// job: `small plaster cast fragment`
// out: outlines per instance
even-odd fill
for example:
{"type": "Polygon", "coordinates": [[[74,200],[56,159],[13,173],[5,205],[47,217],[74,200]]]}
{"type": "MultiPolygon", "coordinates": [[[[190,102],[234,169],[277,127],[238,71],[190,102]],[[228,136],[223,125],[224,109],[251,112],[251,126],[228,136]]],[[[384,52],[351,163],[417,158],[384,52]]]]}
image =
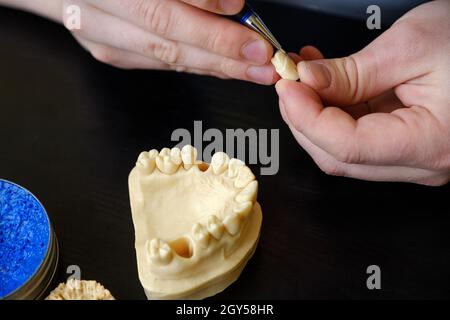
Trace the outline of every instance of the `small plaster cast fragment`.
{"type": "Polygon", "coordinates": [[[95,281],[88,281],[82,280],[70,279],[66,283],[62,283],[55,289],[50,293],[46,300],[115,300],[111,293],[106,289],[99,283],[95,281]]]}
{"type": "Polygon", "coordinates": [[[271,61],[275,68],[277,72],[281,77],[283,79],[296,81],[300,79],[299,78],[297,67],[293,60],[286,54],[279,50],[275,53],[275,54],[271,61]]]}
{"type": "Polygon", "coordinates": [[[256,201],[258,189],[258,185],[252,172],[241,160],[231,159],[223,152],[214,154],[210,166],[197,160],[197,150],[191,146],[184,146],[182,150],[165,148],[159,152],[154,150],[140,155],[136,165],[129,174],[129,187],[131,207],[136,239],[135,243],[139,277],[148,299],[201,299],[217,294],[236,281],[244,267],[255,251],[259,237],[262,220],[261,208],[256,201]],[[155,165],[153,171],[140,169],[149,167],[150,159],[154,159],[155,165]]]}

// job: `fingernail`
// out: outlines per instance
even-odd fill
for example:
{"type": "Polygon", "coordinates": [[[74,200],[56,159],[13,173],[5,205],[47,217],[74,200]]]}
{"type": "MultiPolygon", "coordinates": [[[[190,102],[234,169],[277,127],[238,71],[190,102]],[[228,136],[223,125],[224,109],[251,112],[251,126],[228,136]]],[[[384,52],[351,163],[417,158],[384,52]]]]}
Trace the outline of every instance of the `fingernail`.
{"type": "Polygon", "coordinates": [[[242,49],[242,53],[243,57],[251,62],[259,64],[263,64],[267,62],[268,58],[268,48],[266,44],[263,40],[255,40],[251,42],[244,45],[242,49]]]}
{"type": "Polygon", "coordinates": [[[251,80],[260,84],[263,84],[268,85],[272,84],[274,80],[274,76],[273,67],[268,65],[266,66],[252,66],[247,69],[247,75],[251,80]]]}
{"type": "Polygon", "coordinates": [[[226,14],[235,14],[239,12],[242,8],[243,4],[243,1],[241,0],[220,0],[219,2],[219,6],[221,11],[226,14]]]}
{"type": "Polygon", "coordinates": [[[309,83],[313,85],[314,89],[321,90],[328,88],[331,84],[331,75],[326,65],[320,62],[312,61],[302,61],[299,65],[299,74],[300,72],[302,82],[309,83]]]}

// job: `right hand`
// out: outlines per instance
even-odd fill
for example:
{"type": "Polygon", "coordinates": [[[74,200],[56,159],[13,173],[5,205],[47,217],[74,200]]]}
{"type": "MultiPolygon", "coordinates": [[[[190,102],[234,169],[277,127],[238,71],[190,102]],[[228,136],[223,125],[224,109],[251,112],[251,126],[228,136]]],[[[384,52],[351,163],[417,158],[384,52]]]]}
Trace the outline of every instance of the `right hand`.
{"type": "Polygon", "coordinates": [[[85,0],[62,0],[64,10],[71,5],[78,5],[81,10],[81,29],[72,31],[76,39],[99,61],[126,69],[150,69],[171,70],[245,80],[267,85],[275,83],[278,77],[272,65],[268,64],[273,53],[273,49],[269,43],[261,38],[258,34],[239,24],[216,14],[236,14],[243,6],[245,0],[85,0]]]}

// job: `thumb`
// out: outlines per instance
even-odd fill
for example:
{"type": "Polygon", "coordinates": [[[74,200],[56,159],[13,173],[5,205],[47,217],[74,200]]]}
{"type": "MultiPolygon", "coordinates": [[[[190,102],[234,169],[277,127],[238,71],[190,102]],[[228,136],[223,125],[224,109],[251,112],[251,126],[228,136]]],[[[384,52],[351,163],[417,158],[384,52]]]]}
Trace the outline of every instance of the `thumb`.
{"type": "Polygon", "coordinates": [[[298,64],[300,81],[316,91],[326,104],[341,106],[351,105],[364,102],[400,84],[424,74],[425,63],[420,63],[421,54],[426,50],[414,33],[406,24],[397,23],[364,49],[357,53],[344,58],[303,61],[298,64]]]}

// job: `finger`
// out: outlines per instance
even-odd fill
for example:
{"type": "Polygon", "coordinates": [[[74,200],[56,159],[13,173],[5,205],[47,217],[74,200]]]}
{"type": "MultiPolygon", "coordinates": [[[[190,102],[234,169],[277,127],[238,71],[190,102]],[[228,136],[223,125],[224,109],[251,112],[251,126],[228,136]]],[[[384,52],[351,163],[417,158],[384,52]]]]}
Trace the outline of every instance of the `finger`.
{"type": "Polygon", "coordinates": [[[194,69],[208,70],[218,74],[223,74],[231,78],[255,82],[259,84],[270,85],[274,83],[278,80],[278,76],[272,65],[257,66],[253,66],[243,62],[216,55],[205,50],[182,43],[178,43],[164,39],[156,35],[149,33],[141,28],[119,18],[107,14],[102,11],[95,8],[90,8],[84,11],[84,18],[83,29],[74,33],[78,36],[94,42],[103,44],[127,51],[133,52],[151,59],[160,61],[165,64],[173,66],[173,70],[179,67],[184,67],[194,69]]]}
{"type": "Polygon", "coordinates": [[[445,184],[448,180],[447,176],[435,171],[415,168],[396,166],[377,166],[343,163],[337,160],[325,151],[314,144],[305,136],[293,127],[287,117],[285,107],[281,101],[280,109],[283,119],[287,119],[287,123],[297,141],[301,146],[311,157],[321,170],[330,175],[347,177],[371,181],[382,181],[405,182],[415,183],[429,185],[440,185],[445,184]]]}
{"type": "Polygon", "coordinates": [[[260,65],[268,63],[273,54],[273,47],[256,33],[237,23],[175,0],[155,0],[151,1],[133,0],[128,1],[114,0],[105,1],[101,0],[86,0],[97,7],[132,23],[140,25],[144,29],[169,40],[186,43],[229,58],[246,61],[253,64],[260,65]]]}
{"type": "Polygon", "coordinates": [[[420,108],[399,109],[389,114],[374,113],[362,117],[356,120],[340,108],[332,107],[324,108],[320,98],[313,90],[304,84],[290,81],[281,80],[276,84],[277,91],[286,108],[286,114],[293,127],[307,137],[313,143],[327,152],[339,161],[345,163],[384,165],[390,165],[400,163],[410,166],[420,166],[429,163],[430,158],[436,157],[440,159],[442,155],[436,155],[431,152],[430,145],[434,138],[442,133],[440,124],[426,109],[420,108]]]}
{"type": "Polygon", "coordinates": [[[328,104],[339,105],[351,105],[363,102],[377,96],[383,92],[409,80],[413,79],[427,72],[430,64],[422,57],[427,56],[427,46],[417,42],[418,36],[416,28],[411,28],[403,24],[396,24],[365,48],[359,52],[348,57],[336,59],[308,61],[301,62],[298,67],[301,81],[317,91],[322,99],[328,104]]]}
{"type": "Polygon", "coordinates": [[[357,104],[357,105],[339,107],[343,110],[348,113],[356,120],[368,114],[373,113],[390,113],[396,110],[402,108],[406,108],[396,95],[393,90],[389,90],[379,96],[372,99],[367,102],[357,104]]]}
{"type": "Polygon", "coordinates": [[[242,9],[244,5],[244,0],[180,0],[193,6],[209,11],[220,14],[225,14],[230,15],[239,13],[242,9]]]}
{"type": "Polygon", "coordinates": [[[183,72],[202,75],[207,75],[217,77],[223,79],[229,79],[229,77],[224,74],[202,69],[180,67],[168,65],[157,60],[151,59],[147,57],[127,51],[93,42],[82,38],[77,38],[81,45],[95,57],[98,61],[123,69],[136,69],[159,70],[171,70],[179,72],[183,72]]]}
{"type": "Polygon", "coordinates": [[[295,53],[288,53],[289,57],[297,64],[301,61],[304,60],[303,57],[302,57],[299,55],[295,53]]]}
{"type": "Polygon", "coordinates": [[[324,59],[324,57],[322,53],[316,48],[312,46],[305,46],[300,50],[300,54],[304,59],[305,60],[315,60],[324,59]]]}

